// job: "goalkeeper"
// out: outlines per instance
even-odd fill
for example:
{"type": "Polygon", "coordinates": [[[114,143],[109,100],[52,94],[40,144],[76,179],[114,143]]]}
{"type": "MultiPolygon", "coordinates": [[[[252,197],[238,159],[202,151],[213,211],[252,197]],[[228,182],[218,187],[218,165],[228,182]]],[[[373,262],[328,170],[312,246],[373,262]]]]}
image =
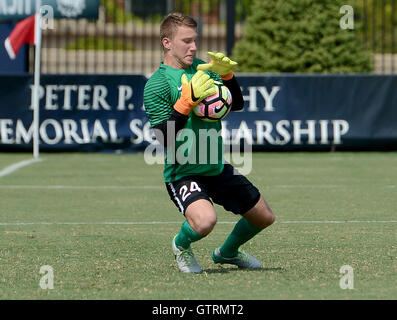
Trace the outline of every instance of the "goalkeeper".
{"type": "Polygon", "coordinates": [[[199,129],[214,130],[218,133],[216,149],[209,152],[217,152],[216,163],[209,154],[207,158],[212,160],[205,163],[201,161],[182,163],[168,156],[165,158],[164,176],[166,187],[171,199],[186,219],[182,225],[179,232],[172,240],[172,248],[179,270],[188,273],[201,273],[202,269],[194,257],[191,244],[207,236],[214,228],[217,218],[213,203],[222,205],[225,209],[241,216],[231,233],[223,244],[212,252],[212,259],[215,263],[236,265],[240,268],[257,269],[261,268],[261,263],[251,255],[241,250],[240,246],[245,243],[274,222],[274,214],[257,189],[246,177],[237,173],[231,164],[225,163],[222,152],[221,121],[211,122],[202,121],[191,111],[201,100],[215,93],[214,81],[222,82],[232,93],[232,111],[242,110],[244,102],[240,88],[232,70],[238,64],[221,54],[209,52],[211,59],[210,64],[196,58],[197,23],[191,17],[178,13],[171,13],[163,19],[160,28],[160,37],[165,57],[159,68],[148,81],[144,90],[144,104],[147,115],[159,141],[166,147],[176,150],[183,144],[184,151],[191,156],[199,158],[197,146],[193,141],[199,141],[199,129]],[[187,142],[177,137],[181,129],[189,129],[196,137],[187,137],[187,142]]]}

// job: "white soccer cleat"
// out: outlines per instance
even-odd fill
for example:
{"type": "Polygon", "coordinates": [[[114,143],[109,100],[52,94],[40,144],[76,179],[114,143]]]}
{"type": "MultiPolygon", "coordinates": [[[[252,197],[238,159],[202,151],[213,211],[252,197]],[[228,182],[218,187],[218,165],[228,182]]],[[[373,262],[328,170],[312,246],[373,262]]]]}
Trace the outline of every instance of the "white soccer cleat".
{"type": "Polygon", "coordinates": [[[262,267],[261,263],[255,258],[249,254],[239,249],[236,257],[228,258],[222,257],[219,248],[218,248],[213,251],[212,255],[212,259],[215,263],[224,264],[229,264],[236,265],[240,268],[249,269],[261,269],[262,267]]]}
{"type": "Polygon", "coordinates": [[[177,247],[175,243],[175,236],[173,239],[172,243],[172,247],[176,262],[181,272],[186,273],[202,273],[203,270],[202,270],[200,266],[197,262],[190,246],[188,249],[184,249],[180,247],[177,247]]]}

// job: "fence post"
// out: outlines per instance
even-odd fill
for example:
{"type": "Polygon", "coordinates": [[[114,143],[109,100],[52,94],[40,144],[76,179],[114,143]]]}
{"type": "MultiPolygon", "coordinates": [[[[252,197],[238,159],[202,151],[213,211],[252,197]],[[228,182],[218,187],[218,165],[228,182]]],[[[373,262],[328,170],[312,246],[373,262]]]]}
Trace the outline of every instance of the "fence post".
{"type": "Polygon", "coordinates": [[[166,8],[167,14],[174,12],[175,5],[174,4],[174,0],[167,0],[166,3],[166,8]]]}
{"type": "Polygon", "coordinates": [[[227,0],[226,3],[226,53],[229,57],[231,55],[235,40],[235,29],[236,7],[236,0],[227,0]]]}

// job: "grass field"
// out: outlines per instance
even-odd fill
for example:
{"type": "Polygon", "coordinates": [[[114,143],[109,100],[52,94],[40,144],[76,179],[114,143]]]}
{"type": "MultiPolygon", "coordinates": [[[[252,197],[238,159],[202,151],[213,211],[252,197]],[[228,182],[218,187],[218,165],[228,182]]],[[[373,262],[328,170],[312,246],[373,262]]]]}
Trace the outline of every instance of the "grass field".
{"type": "MultiPolygon", "coordinates": [[[[210,257],[211,251],[222,244],[238,218],[217,205],[218,223],[210,235],[193,245],[195,255],[205,272],[199,275],[181,274],[175,265],[171,249],[171,241],[184,219],[169,199],[162,180],[162,165],[148,166],[140,154],[42,154],[43,161],[29,165],[0,178],[0,299],[258,299],[397,299],[397,153],[347,153],[262,153],[253,155],[253,169],[248,178],[257,185],[275,213],[277,222],[242,247],[263,262],[264,269],[259,271],[246,271],[214,265],[210,257]],[[354,289],[341,290],[339,283],[341,276],[339,270],[342,265],[350,265],[354,271],[354,289]],[[43,274],[38,273],[43,265],[52,266],[54,273],[54,289],[40,289],[39,282],[43,274]]],[[[17,162],[31,158],[30,154],[4,154],[0,154],[0,171],[17,162]]]]}

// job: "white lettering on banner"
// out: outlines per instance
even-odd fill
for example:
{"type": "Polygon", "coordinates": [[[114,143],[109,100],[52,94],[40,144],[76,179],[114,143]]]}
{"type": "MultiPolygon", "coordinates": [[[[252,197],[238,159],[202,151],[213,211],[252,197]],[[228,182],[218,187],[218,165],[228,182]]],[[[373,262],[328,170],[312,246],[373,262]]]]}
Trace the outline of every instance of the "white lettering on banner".
{"type": "Polygon", "coordinates": [[[142,126],[142,120],[138,119],[132,119],[130,123],[130,129],[133,134],[136,135],[136,138],[131,138],[131,142],[135,144],[139,144],[143,142],[144,141],[146,141],[150,143],[158,143],[155,137],[151,128],[150,122],[146,122],[143,126],[143,129],[142,126]]]}
{"type": "Polygon", "coordinates": [[[266,139],[270,144],[274,144],[274,140],[271,134],[273,127],[272,123],[270,121],[262,120],[258,120],[260,121],[255,121],[256,126],[257,138],[257,143],[260,144],[264,144],[264,140],[266,137],[266,139]]]}
{"type": "Polygon", "coordinates": [[[108,124],[109,131],[110,137],[110,141],[112,141],[114,143],[121,143],[122,141],[122,139],[118,139],[116,125],[117,125],[117,121],[114,119],[109,119],[107,120],[108,124]]]}
{"type": "Polygon", "coordinates": [[[14,15],[18,14],[19,15],[30,15],[32,14],[31,1],[19,0],[9,0],[7,1],[3,0],[1,1],[0,2],[0,14],[5,14],[14,15]]]}
{"type": "Polygon", "coordinates": [[[330,144],[337,145],[342,144],[342,136],[348,133],[349,129],[349,123],[345,120],[308,120],[304,121],[298,120],[279,120],[274,127],[272,122],[265,120],[255,120],[256,137],[256,141],[253,141],[252,132],[248,127],[245,121],[242,121],[234,137],[230,136],[230,132],[227,128],[228,121],[222,121],[223,126],[222,135],[225,143],[229,143],[230,139],[232,138],[232,144],[238,143],[241,138],[246,139],[247,143],[251,143],[259,145],[285,145],[291,142],[300,145],[330,144]],[[329,128],[333,132],[333,136],[330,140],[328,132],[329,128]],[[316,141],[316,132],[319,128],[319,141],[316,141]],[[302,138],[307,136],[307,139],[302,138]]]}
{"type": "Polygon", "coordinates": [[[6,14],[16,14],[17,10],[21,7],[21,1],[19,1],[11,0],[11,2],[3,1],[1,1],[2,5],[1,4],[2,11],[6,14]]]}
{"type": "Polygon", "coordinates": [[[1,143],[4,144],[10,144],[14,143],[14,139],[12,138],[11,137],[13,133],[13,129],[11,127],[13,123],[14,122],[10,119],[5,119],[1,121],[0,122],[0,133],[1,143]]]}
{"type": "Polygon", "coordinates": [[[329,121],[327,120],[321,120],[319,121],[320,127],[320,138],[321,136],[320,144],[328,144],[328,125],[329,121]]]}
{"type": "MultiPolygon", "coordinates": [[[[129,102],[133,95],[133,90],[131,86],[122,85],[118,87],[118,100],[117,105],[111,106],[106,99],[109,95],[108,88],[103,85],[61,85],[49,84],[44,87],[40,85],[39,92],[39,100],[45,100],[44,109],[53,111],[61,109],[70,111],[74,109],[81,111],[87,111],[92,110],[96,111],[101,109],[109,111],[115,109],[121,111],[134,109],[134,105],[129,102]],[[72,99],[77,100],[77,104],[72,106],[72,99]],[[63,102],[61,100],[63,95],[63,102]]],[[[33,111],[33,85],[31,85],[31,104],[29,108],[33,111]]]]}
{"type": "MultiPolygon", "coordinates": [[[[98,139],[104,142],[121,143],[127,136],[132,144],[151,143],[158,143],[154,135],[149,122],[139,118],[132,119],[126,124],[123,120],[109,119],[111,117],[120,118],[126,114],[130,117],[129,111],[135,109],[133,102],[134,92],[133,86],[121,85],[112,88],[101,84],[92,85],[62,84],[47,84],[40,87],[39,96],[42,108],[47,111],[63,111],[78,112],[78,119],[76,114],[62,113],[49,119],[41,118],[40,135],[43,144],[53,145],[63,143],[67,145],[95,143],[98,139]],[[118,130],[124,130],[122,139],[118,135],[118,130]],[[115,117],[113,113],[124,112],[115,117]],[[104,113],[100,111],[114,111],[110,113],[104,113]],[[122,124],[122,128],[117,127],[122,124]]],[[[280,86],[267,87],[263,86],[251,86],[242,88],[246,105],[246,112],[256,112],[260,113],[253,122],[244,120],[234,123],[234,129],[228,128],[228,121],[222,121],[222,136],[224,145],[237,145],[243,140],[250,145],[268,145],[281,146],[289,144],[294,145],[340,145],[343,141],[343,136],[349,132],[350,127],[348,122],[343,119],[302,119],[292,120],[283,119],[276,121],[267,120],[262,112],[274,112],[277,108],[277,95],[281,90],[280,86]]],[[[26,127],[21,119],[0,119],[0,144],[28,144],[32,142],[33,134],[32,124],[26,127]]],[[[182,147],[178,156],[182,162],[187,160],[184,152],[189,148],[188,136],[180,136],[182,147]]],[[[212,132],[203,132],[203,141],[200,136],[198,143],[205,145],[212,132]]],[[[34,86],[31,86],[31,94],[34,86]]],[[[142,106],[138,105],[137,110],[142,106]]]]}
{"type": "Polygon", "coordinates": [[[15,135],[15,143],[18,144],[22,144],[22,139],[23,141],[23,143],[27,144],[28,143],[32,140],[33,132],[33,126],[30,127],[28,131],[27,132],[23,124],[22,120],[18,119],[16,124],[15,135]]]}
{"type": "MultiPolygon", "coordinates": [[[[117,133],[117,119],[108,119],[103,124],[99,118],[93,121],[86,119],[81,119],[77,120],[71,119],[64,119],[60,120],[54,119],[44,119],[40,125],[39,131],[41,140],[44,144],[53,145],[60,143],[69,144],[84,144],[97,142],[98,138],[105,142],[118,143],[122,142],[117,133]]],[[[0,119],[0,144],[28,144],[32,142],[33,132],[33,124],[27,130],[21,119],[17,119],[14,124],[14,119],[0,119]]],[[[150,123],[146,122],[142,131],[140,128],[138,134],[142,134],[142,140],[153,141],[150,129],[150,123]]]]}
{"type": "Polygon", "coordinates": [[[62,122],[63,123],[64,141],[65,144],[73,144],[73,142],[75,142],[79,144],[83,144],[84,140],[79,136],[77,132],[78,128],[76,121],[72,119],[63,119],[62,122]]]}
{"type": "MultiPolygon", "coordinates": [[[[63,137],[63,134],[62,127],[59,123],[59,122],[54,119],[46,119],[40,126],[40,136],[43,142],[50,145],[54,145],[60,142],[63,137]],[[54,131],[55,135],[53,138],[49,138],[47,131],[48,132],[47,128],[51,125],[54,131]]],[[[33,128],[33,125],[30,127],[33,128]]]]}
{"type": "Polygon", "coordinates": [[[59,86],[60,90],[64,90],[64,104],[62,109],[65,110],[72,110],[71,101],[71,95],[73,91],[76,91],[77,93],[78,87],[77,85],[66,85],[64,86],[59,86]]]}
{"type": "Polygon", "coordinates": [[[252,130],[249,129],[248,126],[245,121],[241,121],[239,128],[236,130],[235,131],[235,136],[232,136],[232,144],[239,144],[240,140],[243,139],[248,143],[246,144],[253,145],[252,130]]]}
{"type": "Polygon", "coordinates": [[[92,109],[95,110],[99,110],[101,106],[104,110],[111,110],[111,106],[106,102],[106,99],[105,99],[108,94],[108,91],[106,87],[102,85],[96,85],[95,87],[94,85],[93,102],[92,109]]]}
{"type": "Polygon", "coordinates": [[[276,123],[276,131],[283,139],[284,140],[280,140],[277,136],[276,143],[274,144],[280,145],[284,145],[289,143],[291,138],[288,129],[287,131],[287,127],[289,127],[290,123],[288,120],[282,120],[276,123]]]}
{"type": "Polygon", "coordinates": [[[99,139],[97,138],[101,138],[102,141],[107,142],[108,140],[108,138],[106,132],[103,127],[101,121],[98,119],[96,119],[94,123],[92,137],[92,141],[95,142],[99,139]]]}
{"type": "MultiPolygon", "coordinates": [[[[280,91],[281,87],[277,86],[273,86],[271,92],[269,93],[266,87],[262,86],[258,87],[257,86],[253,86],[251,87],[247,87],[248,93],[250,94],[246,95],[243,95],[243,97],[244,101],[248,101],[248,107],[247,111],[250,112],[256,112],[260,111],[258,108],[257,97],[257,93],[259,92],[261,97],[263,98],[265,103],[264,108],[263,110],[266,112],[270,112],[275,111],[275,107],[273,105],[273,101],[277,93],[280,91]]],[[[243,92],[243,88],[241,88],[242,90],[243,92]]]]}
{"type": "MultiPolygon", "coordinates": [[[[336,145],[342,144],[342,139],[349,131],[349,122],[340,118],[332,120],[308,120],[304,121],[298,120],[281,120],[274,124],[267,120],[256,120],[254,131],[250,129],[245,121],[241,121],[237,129],[229,130],[227,121],[222,121],[222,136],[224,144],[238,144],[243,139],[248,145],[285,145],[289,143],[301,145],[325,145],[329,144],[336,145]]],[[[40,126],[40,137],[45,144],[54,145],[62,142],[66,144],[78,143],[79,144],[94,143],[99,139],[105,142],[119,143],[123,140],[118,137],[117,126],[117,119],[96,120],[81,119],[77,120],[73,119],[44,119],[40,126]]],[[[21,119],[0,119],[0,144],[29,144],[32,140],[33,126],[26,128],[21,119]]],[[[144,142],[159,144],[149,122],[144,122],[140,119],[131,119],[129,126],[130,131],[133,135],[130,141],[134,144],[140,144],[144,142]]],[[[177,136],[185,144],[187,149],[189,142],[186,135],[177,136]]],[[[210,132],[200,132],[204,139],[213,133],[210,132]]],[[[204,144],[208,142],[199,140],[204,144]]],[[[179,156],[183,159],[183,153],[179,156]]]]}
{"type": "Polygon", "coordinates": [[[119,103],[117,109],[118,110],[126,110],[128,107],[128,110],[132,110],[134,109],[134,105],[131,103],[126,106],[126,101],[132,98],[133,92],[133,90],[131,86],[122,85],[118,87],[119,91],[119,100],[118,98],[119,103]]]}
{"type": "Polygon", "coordinates": [[[88,128],[89,123],[87,119],[82,119],[80,120],[81,126],[81,130],[83,137],[84,141],[87,141],[88,144],[91,140],[90,137],[89,126],[88,128]]]}
{"type": "Polygon", "coordinates": [[[349,129],[349,124],[347,121],[343,120],[332,120],[333,126],[334,144],[340,144],[342,143],[341,138],[341,136],[347,133],[349,129]]]}
{"type": "Polygon", "coordinates": [[[143,133],[141,129],[140,128],[142,125],[142,121],[139,119],[133,119],[130,123],[130,129],[133,134],[137,136],[136,138],[131,138],[131,142],[135,144],[139,144],[143,142],[143,133]]]}
{"type": "Polygon", "coordinates": [[[301,127],[301,125],[302,121],[298,120],[294,120],[292,121],[293,127],[293,138],[294,136],[293,144],[302,144],[301,139],[301,135],[307,135],[308,137],[308,144],[315,144],[315,125],[316,121],[314,120],[308,120],[306,121],[307,125],[306,129],[301,127]]]}
{"type": "Polygon", "coordinates": [[[46,88],[46,100],[45,109],[48,110],[57,110],[58,108],[58,104],[54,104],[54,102],[56,102],[58,98],[57,94],[54,93],[54,91],[56,91],[58,87],[57,85],[48,85],[46,88]]]}
{"type": "Polygon", "coordinates": [[[90,109],[90,105],[86,103],[90,96],[87,92],[91,91],[91,86],[87,85],[80,85],[78,88],[78,102],[77,109],[80,110],[88,110],[90,109]]]}
{"type": "MultiPolygon", "coordinates": [[[[31,93],[31,105],[29,107],[30,110],[33,110],[34,100],[34,94],[33,96],[34,86],[32,85],[30,85],[31,93]]],[[[41,85],[39,88],[39,100],[43,99],[45,95],[45,91],[43,87],[41,85]]]]}

